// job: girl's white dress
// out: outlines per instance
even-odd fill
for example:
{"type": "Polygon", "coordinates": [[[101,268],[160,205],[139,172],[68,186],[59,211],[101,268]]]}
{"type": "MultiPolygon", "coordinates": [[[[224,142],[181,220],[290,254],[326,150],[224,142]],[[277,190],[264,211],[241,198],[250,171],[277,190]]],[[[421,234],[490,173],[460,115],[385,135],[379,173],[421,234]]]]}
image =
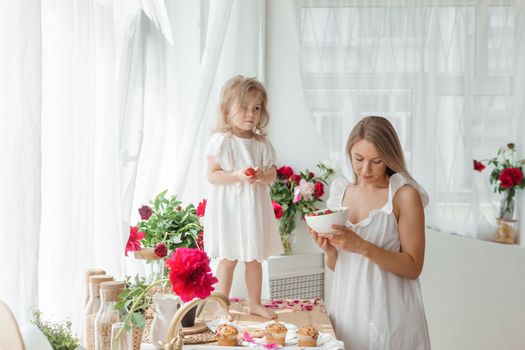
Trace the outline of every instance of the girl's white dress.
{"type": "MultiPolygon", "coordinates": [[[[242,182],[237,182],[229,185],[217,185],[211,184],[208,192],[206,209],[204,219],[204,249],[211,258],[245,261],[256,260],[260,262],[270,256],[283,254],[283,250],[278,230],[278,226],[271,201],[269,185],[255,184],[249,184],[242,182]]],[[[276,160],[275,151],[268,140],[259,140],[255,138],[246,139],[227,133],[214,133],[206,148],[206,156],[213,156],[224,171],[235,171],[248,167],[258,167],[262,169],[267,169],[273,166],[276,160]]]]}
{"type": "MultiPolygon", "coordinates": [[[[331,299],[328,309],[338,338],[344,341],[346,350],[408,350],[431,349],[419,280],[411,280],[387,271],[361,255],[339,250],[333,280],[331,299]]],[[[388,202],[382,208],[371,211],[363,221],[354,224],[347,220],[346,226],[353,230],[363,238],[385,249],[400,252],[400,243],[396,217],[393,212],[392,200],[398,189],[405,185],[413,186],[420,194],[425,207],[428,203],[428,197],[424,189],[415,182],[399,174],[395,174],[390,177],[388,202]]],[[[342,200],[348,184],[346,180],[338,179],[332,184],[327,205],[330,208],[341,206],[342,200]]]]}

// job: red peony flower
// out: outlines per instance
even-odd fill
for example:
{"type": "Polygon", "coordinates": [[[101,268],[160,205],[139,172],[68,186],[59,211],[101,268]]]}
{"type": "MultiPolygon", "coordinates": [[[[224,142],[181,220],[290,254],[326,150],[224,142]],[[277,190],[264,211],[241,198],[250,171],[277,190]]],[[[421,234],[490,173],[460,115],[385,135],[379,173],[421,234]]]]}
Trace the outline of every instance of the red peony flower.
{"type": "Polygon", "coordinates": [[[125,255],[128,256],[128,252],[137,251],[141,249],[140,241],[144,238],[145,234],[143,232],[139,232],[137,227],[135,226],[130,226],[130,232],[125,251],[125,255]]]}
{"type": "Polygon", "coordinates": [[[289,179],[290,182],[294,182],[296,184],[294,185],[299,185],[301,178],[299,175],[295,174],[294,174],[290,176],[289,179]]]}
{"type": "Polygon", "coordinates": [[[476,160],[473,160],[473,164],[474,170],[481,172],[483,169],[484,171],[485,166],[486,165],[484,165],[480,162],[476,160]]]}
{"type": "Polygon", "coordinates": [[[163,242],[159,242],[154,249],[154,253],[159,257],[162,258],[166,256],[167,256],[168,250],[166,244],[163,242]]]}
{"type": "Polygon", "coordinates": [[[283,211],[282,206],[278,203],[274,201],[272,201],[273,208],[276,219],[280,219],[282,216],[283,215],[283,211]]]}
{"type": "Polygon", "coordinates": [[[314,176],[315,178],[315,174],[313,172],[309,172],[309,179],[313,178],[314,176]]]}
{"type": "Polygon", "coordinates": [[[203,217],[205,214],[205,212],[207,201],[206,199],[203,199],[198,205],[196,212],[198,217],[203,217]]]}
{"type": "Polygon", "coordinates": [[[315,183],[314,192],[314,196],[317,198],[319,198],[323,196],[324,192],[324,184],[321,182],[317,182],[315,183]]]}
{"type": "Polygon", "coordinates": [[[277,175],[278,177],[283,179],[287,179],[294,174],[294,172],[292,168],[288,166],[283,166],[277,169],[277,175]]]}
{"type": "Polygon", "coordinates": [[[143,205],[142,207],[138,209],[138,211],[142,220],[148,220],[152,214],[152,210],[149,206],[143,205]]]}
{"type": "Polygon", "coordinates": [[[214,289],[213,285],[219,281],[211,273],[209,265],[210,260],[204,251],[198,249],[186,248],[179,248],[166,260],[166,264],[170,271],[169,278],[174,292],[185,302],[189,301],[196,297],[203,299],[209,296],[214,289]]]}
{"type": "Polygon", "coordinates": [[[198,234],[197,241],[197,245],[199,249],[204,250],[203,232],[204,231],[200,231],[198,234]]]}
{"type": "Polygon", "coordinates": [[[523,173],[521,169],[519,168],[505,168],[500,173],[498,178],[501,184],[501,187],[504,189],[510,188],[516,185],[520,184],[523,179],[523,173]]]}

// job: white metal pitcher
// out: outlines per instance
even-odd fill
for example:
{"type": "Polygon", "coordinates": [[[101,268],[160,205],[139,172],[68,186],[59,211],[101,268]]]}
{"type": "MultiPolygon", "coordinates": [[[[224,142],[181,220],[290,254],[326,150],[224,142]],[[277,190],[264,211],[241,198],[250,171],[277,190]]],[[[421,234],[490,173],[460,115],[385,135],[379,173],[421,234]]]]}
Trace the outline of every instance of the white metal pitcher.
{"type": "Polygon", "coordinates": [[[150,343],[160,349],[159,341],[166,344],[167,340],[166,337],[171,320],[179,308],[181,304],[180,298],[178,296],[171,294],[154,294],[153,299],[157,307],[157,311],[152,322],[150,334],[150,343]]]}

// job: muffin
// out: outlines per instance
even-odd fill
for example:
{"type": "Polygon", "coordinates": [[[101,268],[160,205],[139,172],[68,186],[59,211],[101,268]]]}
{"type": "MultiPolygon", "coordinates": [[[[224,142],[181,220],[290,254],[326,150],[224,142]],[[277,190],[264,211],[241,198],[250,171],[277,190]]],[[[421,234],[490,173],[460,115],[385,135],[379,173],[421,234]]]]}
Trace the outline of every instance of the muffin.
{"type": "Polygon", "coordinates": [[[287,329],[283,324],[279,322],[275,322],[267,325],[265,331],[266,339],[266,343],[269,344],[277,344],[283,346],[284,346],[285,342],[286,334],[288,330],[287,329]]]}
{"type": "Polygon", "coordinates": [[[301,347],[316,347],[317,345],[317,339],[319,334],[317,329],[310,325],[306,325],[298,330],[297,332],[298,346],[301,347]]]}
{"type": "Polygon", "coordinates": [[[216,332],[219,347],[220,346],[237,346],[238,342],[238,329],[228,324],[221,324],[217,327],[216,332]]]}

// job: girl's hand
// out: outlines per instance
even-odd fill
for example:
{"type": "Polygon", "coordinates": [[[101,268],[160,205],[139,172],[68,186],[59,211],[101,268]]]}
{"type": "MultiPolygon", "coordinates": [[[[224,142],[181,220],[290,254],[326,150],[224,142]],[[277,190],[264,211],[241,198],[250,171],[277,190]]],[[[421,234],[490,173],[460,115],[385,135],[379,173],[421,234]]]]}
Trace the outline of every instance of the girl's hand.
{"type": "Polygon", "coordinates": [[[329,256],[335,256],[337,253],[335,246],[331,244],[327,238],[320,235],[315,231],[308,226],[307,227],[307,228],[309,232],[312,236],[317,245],[329,256]]]}
{"type": "Polygon", "coordinates": [[[244,182],[249,184],[253,184],[255,181],[255,175],[254,168],[250,167],[245,167],[247,168],[243,168],[236,172],[238,177],[239,181],[244,182]]]}
{"type": "Polygon", "coordinates": [[[264,172],[261,168],[257,167],[254,167],[253,170],[255,171],[255,175],[253,177],[254,182],[261,182],[264,176],[264,172]]]}
{"type": "Polygon", "coordinates": [[[335,246],[350,252],[359,254],[364,255],[368,242],[362,238],[355,232],[345,226],[339,225],[331,225],[336,230],[336,234],[331,234],[328,236],[324,236],[322,233],[320,236],[328,240],[331,245],[335,246]]]}

